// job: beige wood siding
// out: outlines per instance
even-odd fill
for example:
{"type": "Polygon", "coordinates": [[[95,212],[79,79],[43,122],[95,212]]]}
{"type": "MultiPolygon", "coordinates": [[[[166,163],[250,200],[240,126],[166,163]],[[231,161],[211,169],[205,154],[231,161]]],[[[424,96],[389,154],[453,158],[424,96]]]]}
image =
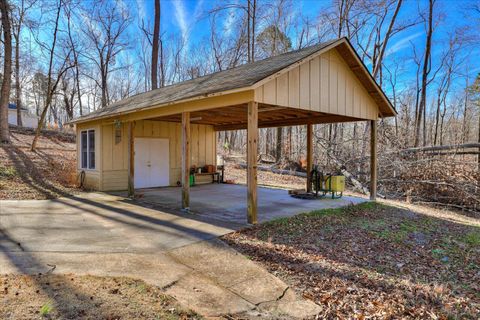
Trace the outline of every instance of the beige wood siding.
{"type": "Polygon", "coordinates": [[[332,49],[310,60],[267,82],[255,89],[255,101],[268,104],[273,104],[288,107],[294,107],[338,115],[342,115],[365,119],[374,120],[378,118],[378,107],[364,87],[336,50],[332,49]]]}
{"type": "MultiPolygon", "coordinates": [[[[102,139],[103,153],[102,165],[103,169],[102,176],[103,176],[101,190],[107,191],[120,190],[125,190],[127,187],[128,171],[128,150],[127,125],[122,125],[122,133],[121,142],[115,144],[115,132],[113,124],[102,125],[103,131],[102,139]]],[[[142,120],[138,120],[135,126],[135,137],[142,138],[163,138],[169,140],[170,156],[169,164],[170,170],[170,186],[176,186],[181,177],[181,123],[142,120]]],[[[191,124],[191,165],[202,166],[216,163],[216,144],[215,133],[212,126],[191,124]]]]}

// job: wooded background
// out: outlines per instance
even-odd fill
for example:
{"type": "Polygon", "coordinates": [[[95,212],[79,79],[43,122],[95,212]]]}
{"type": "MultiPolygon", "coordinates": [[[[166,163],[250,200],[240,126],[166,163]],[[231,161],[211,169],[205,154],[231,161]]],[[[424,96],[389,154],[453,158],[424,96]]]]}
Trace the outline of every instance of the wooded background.
{"type": "MultiPolygon", "coordinates": [[[[156,0],[147,2],[53,0],[49,1],[23,0],[1,0],[0,5],[2,23],[1,62],[0,135],[3,143],[8,143],[10,138],[6,116],[9,101],[26,108],[39,117],[39,131],[44,127],[68,130],[67,121],[131,95],[251,62],[339,37],[348,37],[367,67],[389,97],[398,112],[398,117],[379,121],[379,193],[384,196],[451,206],[476,211],[480,206],[480,160],[478,155],[480,139],[480,82],[478,61],[480,33],[480,2],[474,1],[331,0],[316,14],[308,10],[309,2],[298,3],[292,0],[265,1],[261,0],[219,1],[203,7],[189,19],[191,29],[172,30],[165,27],[164,19],[173,19],[162,13],[162,8],[183,3],[156,0]],[[209,28],[202,37],[192,37],[197,20],[209,28]],[[151,13],[142,15],[139,6],[151,13]]],[[[368,149],[369,131],[367,122],[342,124],[315,125],[315,162],[326,172],[334,171],[343,166],[361,184],[368,185],[369,169],[368,149]]],[[[306,149],[305,126],[260,129],[260,154],[267,155],[281,168],[301,169],[306,149]]],[[[219,151],[225,154],[243,154],[245,150],[245,131],[219,132],[219,151]]],[[[18,125],[23,125],[19,115],[18,125]]]]}

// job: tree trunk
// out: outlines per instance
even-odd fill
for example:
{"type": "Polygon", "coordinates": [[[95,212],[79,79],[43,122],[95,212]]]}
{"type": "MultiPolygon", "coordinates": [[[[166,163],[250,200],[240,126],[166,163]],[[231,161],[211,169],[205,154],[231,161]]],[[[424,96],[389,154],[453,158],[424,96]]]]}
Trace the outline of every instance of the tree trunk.
{"type": "Polygon", "coordinates": [[[283,132],[282,127],[278,127],[277,130],[277,137],[276,146],[276,150],[275,154],[276,160],[278,163],[281,159],[282,155],[283,135],[283,132]]]}
{"type": "Polygon", "coordinates": [[[255,60],[255,32],[256,14],[256,0],[253,0],[252,20],[252,26],[251,45],[251,62],[254,62],[255,60]]]}
{"type": "Polygon", "coordinates": [[[106,73],[101,75],[101,82],[102,86],[101,91],[101,107],[104,108],[106,107],[108,103],[107,90],[108,83],[107,82],[107,77],[106,73]]]}
{"type": "MultiPolygon", "coordinates": [[[[62,5],[62,1],[58,1],[55,25],[53,36],[52,45],[50,49],[49,65],[47,83],[47,93],[45,101],[45,105],[42,111],[36,130],[35,136],[32,142],[31,151],[35,151],[39,136],[43,127],[46,115],[49,108],[59,79],[52,86],[52,77],[54,60],[55,50],[57,39],[57,35],[59,23],[60,14],[62,5]]],[[[61,72],[57,77],[61,77],[61,72]]]]}
{"type": "Polygon", "coordinates": [[[247,48],[247,62],[250,63],[251,61],[251,27],[250,29],[251,23],[251,16],[250,1],[252,0],[247,0],[247,48]]]}
{"type": "Polygon", "coordinates": [[[158,88],[158,67],[159,45],[160,19],[160,0],[155,0],[155,12],[154,29],[152,43],[152,57],[151,72],[151,76],[152,90],[158,88]]]}
{"type": "MultiPolygon", "coordinates": [[[[419,107],[417,119],[417,124],[415,130],[415,146],[417,147],[420,142],[420,129],[422,122],[422,118],[425,114],[426,105],[427,85],[428,77],[430,70],[431,44],[433,29],[433,12],[434,0],[429,0],[429,7],[428,26],[424,58],[422,76],[421,94],[419,107]]],[[[424,138],[426,129],[424,125],[424,138]]],[[[425,144],[425,137],[424,142],[425,144]]]]}
{"type": "Polygon", "coordinates": [[[4,37],[4,65],[3,72],[4,78],[2,82],[0,94],[0,143],[11,143],[8,120],[8,108],[11,85],[12,61],[12,44],[10,20],[9,12],[10,8],[7,0],[2,0],[0,3],[0,7],[2,24],[4,37]]]}
{"type": "MultiPolygon", "coordinates": [[[[480,102],[478,101],[477,100],[476,104],[478,111],[478,133],[477,142],[480,143],[480,102]]],[[[480,171],[480,146],[478,149],[479,153],[477,157],[477,166],[479,173],[480,171]]],[[[480,176],[479,174],[479,178],[480,180],[480,176]]],[[[480,181],[479,182],[480,184],[480,181]]]]}
{"type": "Polygon", "coordinates": [[[160,86],[163,87],[165,86],[165,77],[166,79],[165,70],[164,58],[163,49],[163,42],[160,38],[160,76],[160,86]]]}
{"type": "Polygon", "coordinates": [[[468,90],[466,90],[466,93],[464,103],[463,113],[462,132],[462,143],[464,143],[468,142],[469,134],[467,119],[468,107],[468,90]]]}
{"type": "MultiPolygon", "coordinates": [[[[389,40],[392,33],[392,30],[399,11],[402,4],[402,0],[398,0],[396,8],[391,20],[387,31],[385,35],[385,39],[384,40],[378,56],[373,62],[374,62],[372,77],[377,78],[378,71],[379,72],[381,72],[382,67],[382,63],[385,51],[389,40]]],[[[382,79],[381,75],[380,77],[380,81],[382,79]]]]}
{"type": "Polygon", "coordinates": [[[438,135],[439,126],[440,118],[441,98],[440,100],[440,90],[439,90],[437,98],[437,104],[435,120],[435,127],[434,134],[433,145],[437,145],[438,135]]]}
{"type": "Polygon", "coordinates": [[[75,72],[76,86],[78,98],[79,108],[79,113],[81,117],[83,115],[83,111],[81,95],[80,86],[80,73],[78,63],[78,58],[75,50],[73,50],[74,57],[75,61],[75,72]]]}
{"type": "Polygon", "coordinates": [[[21,113],[22,109],[21,96],[20,75],[19,49],[19,44],[20,36],[19,32],[20,30],[20,26],[18,26],[17,34],[15,36],[15,41],[16,39],[15,46],[15,90],[16,96],[17,118],[17,125],[21,127],[23,126],[22,115],[21,113]]]}

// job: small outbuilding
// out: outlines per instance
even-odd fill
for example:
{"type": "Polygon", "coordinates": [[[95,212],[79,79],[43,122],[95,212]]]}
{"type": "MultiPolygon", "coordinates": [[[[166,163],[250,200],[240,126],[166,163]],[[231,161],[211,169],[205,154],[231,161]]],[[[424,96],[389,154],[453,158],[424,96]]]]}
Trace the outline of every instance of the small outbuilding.
{"type": "MultiPolygon", "coordinates": [[[[20,110],[22,122],[22,126],[28,128],[37,128],[38,124],[39,117],[30,113],[28,109],[24,108],[21,108],[20,110]]],[[[18,122],[17,123],[18,110],[17,105],[9,102],[8,107],[8,122],[10,125],[14,125],[16,126],[18,122]]]]}
{"type": "Polygon", "coordinates": [[[257,223],[257,158],[258,128],[303,125],[307,125],[307,168],[312,168],[312,124],[364,121],[371,121],[371,198],[376,198],[376,121],[380,118],[394,116],[396,112],[388,99],[372,77],[346,38],[335,40],[179,83],[136,95],[112,104],[75,120],[77,133],[78,171],[88,188],[105,191],[126,190],[133,196],[135,188],[170,186],[182,186],[182,208],[189,209],[190,169],[194,166],[216,165],[216,131],[247,129],[247,210],[249,223],[257,223]]]}

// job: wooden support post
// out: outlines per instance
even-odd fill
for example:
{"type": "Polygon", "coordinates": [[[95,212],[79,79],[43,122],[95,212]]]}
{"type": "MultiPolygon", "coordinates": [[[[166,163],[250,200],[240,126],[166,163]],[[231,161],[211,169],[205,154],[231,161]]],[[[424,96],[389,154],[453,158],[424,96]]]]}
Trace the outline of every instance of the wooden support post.
{"type": "Polygon", "coordinates": [[[134,198],[135,193],[134,178],[134,133],[135,123],[136,122],[132,121],[128,123],[128,197],[130,197],[134,198]]]}
{"type": "Polygon", "coordinates": [[[371,175],[370,182],[370,200],[376,200],[377,192],[377,120],[370,120],[370,128],[371,132],[370,139],[370,156],[371,161],[370,166],[371,175]]]}
{"type": "Polygon", "coordinates": [[[310,172],[312,171],[313,163],[313,125],[311,124],[307,124],[307,133],[306,137],[307,141],[306,146],[307,146],[306,157],[306,162],[307,160],[306,166],[307,176],[306,187],[306,191],[311,193],[312,189],[310,172]]]}
{"type": "Polygon", "coordinates": [[[258,102],[248,102],[248,113],[247,138],[248,142],[247,147],[247,219],[249,224],[255,224],[258,222],[257,217],[257,155],[258,133],[258,102]]]}
{"type": "Polygon", "coordinates": [[[189,210],[190,183],[190,112],[183,112],[182,115],[182,209],[189,210]]]}

